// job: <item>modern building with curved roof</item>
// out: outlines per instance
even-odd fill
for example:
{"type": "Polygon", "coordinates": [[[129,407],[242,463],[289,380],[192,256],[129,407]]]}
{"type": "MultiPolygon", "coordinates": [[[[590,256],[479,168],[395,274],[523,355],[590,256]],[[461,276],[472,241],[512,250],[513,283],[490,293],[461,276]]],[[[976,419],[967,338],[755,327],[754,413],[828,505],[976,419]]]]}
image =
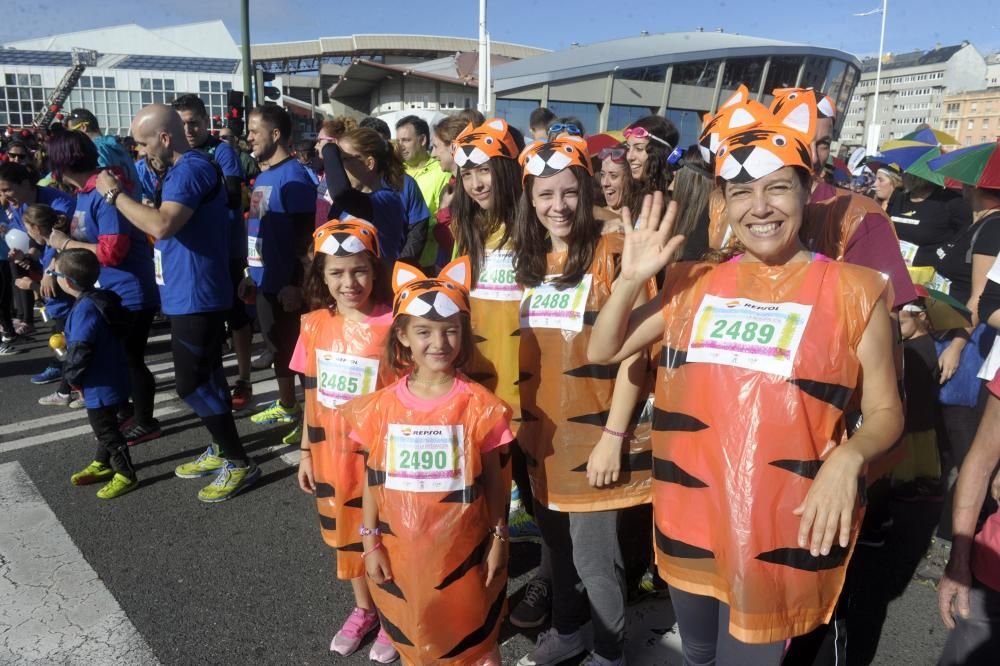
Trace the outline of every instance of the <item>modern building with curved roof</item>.
{"type": "Polygon", "coordinates": [[[859,78],[860,62],[853,55],[834,49],[720,32],[678,32],[651,34],[579,46],[527,58],[494,67],[495,112],[519,128],[527,129],[527,117],[534,108],[544,105],[560,116],[574,116],[582,120],[588,133],[620,129],[639,118],[653,113],[667,116],[679,127],[683,142],[692,143],[701,129],[701,114],[713,111],[742,82],[763,102],[769,102],[771,89],[787,86],[813,87],[829,93],[843,112],[859,78]]]}

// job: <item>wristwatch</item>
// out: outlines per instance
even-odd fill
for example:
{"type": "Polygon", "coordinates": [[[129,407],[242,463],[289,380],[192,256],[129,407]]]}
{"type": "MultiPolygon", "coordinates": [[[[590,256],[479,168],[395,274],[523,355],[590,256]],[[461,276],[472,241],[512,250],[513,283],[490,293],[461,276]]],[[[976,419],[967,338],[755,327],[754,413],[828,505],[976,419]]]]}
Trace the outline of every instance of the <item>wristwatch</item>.
{"type": "Polygon", "coordinates": [[[117,198],[121,193],[121,189],[116,187],[108,191],[104,196],[105,202],[114,207],[117,198]]]}

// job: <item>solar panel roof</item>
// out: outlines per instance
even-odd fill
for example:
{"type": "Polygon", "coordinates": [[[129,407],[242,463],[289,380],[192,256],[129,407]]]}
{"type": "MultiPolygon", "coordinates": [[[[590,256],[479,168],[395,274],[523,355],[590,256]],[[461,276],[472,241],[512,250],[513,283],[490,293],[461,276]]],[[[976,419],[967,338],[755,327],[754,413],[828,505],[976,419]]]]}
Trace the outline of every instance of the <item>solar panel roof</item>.
{"type": "Polygon", "coordinates": [[[8,49],[0,49],[0,64],[13,65],[70,67],[72,63],[72,55],[68,52],[59,52],[32,50],[8,49]]]}
{"type": "Polygon", "coordinates": [[[234,59],[227,59],[184,57],[161,56],[129,55],[113,67],[117,69],[135,69],[230,74],[235,72],[240,61],[234,59]]]}

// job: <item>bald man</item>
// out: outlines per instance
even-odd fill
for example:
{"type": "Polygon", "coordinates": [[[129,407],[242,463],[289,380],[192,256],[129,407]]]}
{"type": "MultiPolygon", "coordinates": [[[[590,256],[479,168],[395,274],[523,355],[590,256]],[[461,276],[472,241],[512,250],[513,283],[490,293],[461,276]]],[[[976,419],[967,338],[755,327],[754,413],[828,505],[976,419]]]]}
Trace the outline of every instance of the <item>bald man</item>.
{"type": "Polygon", "coordinates": [[[107,203],[116,207],[134,225],[155,239],[152,259],[164,314],[170,316],[176,392],[198,415],[209,432],[212,442],[198,459],[175,468],[177,477],[188,478],[215,475],[215,481],[198,492],[199,501],[220,503],[245,489],[260,477],[260,469],[248,458],[237,431],[231,409],[231,398],[221,362],[225,319],[232,302],[232,286],[228,269],[229,259],[227,194],[221,171],[209,157],[189,146],[179,114],[169,106],[153,105],[143,108],[131,122],[132,137],[149,159],[168,167],[161,183],[158,207],[151,208],[130,197],[111,173],[103,171],[96,184],[107,203]]]}

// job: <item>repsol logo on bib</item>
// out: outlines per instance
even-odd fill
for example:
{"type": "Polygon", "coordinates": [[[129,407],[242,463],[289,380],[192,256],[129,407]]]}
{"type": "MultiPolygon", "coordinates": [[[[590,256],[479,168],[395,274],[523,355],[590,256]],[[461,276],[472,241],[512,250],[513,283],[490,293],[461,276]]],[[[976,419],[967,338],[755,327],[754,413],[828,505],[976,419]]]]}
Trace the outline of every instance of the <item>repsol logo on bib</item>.
{"type": "Polygon", "coordinates": [[[730,301],[725,304],[727,308],[743,307],[747,309],[762,311],[776,311],[780,308],[775,305],[770,305],[766,306],[758,305],[749,302],[745,303],[738,300],[730,301]]]}
{"type": "Polygon", "coordinates": [[[445,434],[441,429],[409,428],[403,428],[402,433],[405,436],[437,436],[445,434]]]}

